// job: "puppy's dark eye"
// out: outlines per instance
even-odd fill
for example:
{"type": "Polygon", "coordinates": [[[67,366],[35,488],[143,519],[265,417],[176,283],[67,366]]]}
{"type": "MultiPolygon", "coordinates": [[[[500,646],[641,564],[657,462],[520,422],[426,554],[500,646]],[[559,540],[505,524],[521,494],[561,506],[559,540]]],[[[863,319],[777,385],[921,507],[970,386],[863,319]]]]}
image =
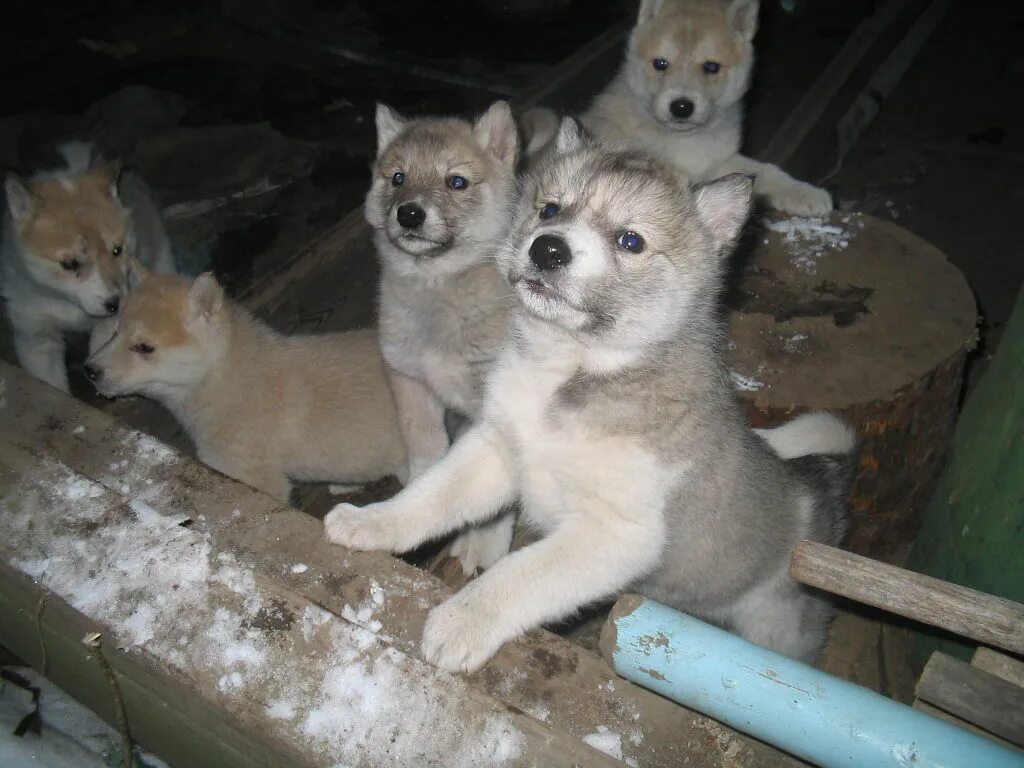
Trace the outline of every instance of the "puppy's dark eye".
{"type": "Polygon", "coordinates": [[[624,231],[618,235],[617,242],[620,247],[633,253],[639,253],[643,251],[644,247],[644,240],[640,235],[632,231],[624,231]]]}
{"type": "Polygon", "coordinates": [[[140,342],[131,346],[131,351],[144,356],[150,355],[156,350],[153,346],[145,342],[140,342]]]}
{"type": "Polygon", "coordinates": [[[61,265],[64,270],[77,273],[81,267],[81,262],[75,258],[67,258],[62,260],[61,265]]]}
{"type": "Polygon", "coordinates": [[[555,203],[546,203],[540,210],[539,215],[542,220],[550,219],[560,211],[560,207],[555,203]]]}
{"type": "Polygon", "coordinates": [[[401,171],[397,171],[391,176],[391,181],[394,186],[398,186],[404,183],[405,179],[405,173],[401,171]]]}
{"type": "Polygon", "coordinates": [[[652,60],[651,64],[654,69],[660,71],[664,71],[668,69],[669,63],[667,59],[661,58],[656,58],[652,60]]]}
{"type": "Polygon", "coordinates": [[[706,74],[715,74],[719,72],[721,67],[720,62],[710,61],[710,60],[704,62],[702,66],[703,70],[706,74]]]}
{"type": "Polygon", "coordinates": [[[461,190],[466,188],[469,183],[464,177],[457,175],[453,175],[448,178],[448,184],[452,189],[461,190]]]}
{"type": "Polygon", "coordinates": [[[111,250],[112,257],[117,258],[122,254],[123,250],[123,246],[120,244],[115,244],[111,250]]]}

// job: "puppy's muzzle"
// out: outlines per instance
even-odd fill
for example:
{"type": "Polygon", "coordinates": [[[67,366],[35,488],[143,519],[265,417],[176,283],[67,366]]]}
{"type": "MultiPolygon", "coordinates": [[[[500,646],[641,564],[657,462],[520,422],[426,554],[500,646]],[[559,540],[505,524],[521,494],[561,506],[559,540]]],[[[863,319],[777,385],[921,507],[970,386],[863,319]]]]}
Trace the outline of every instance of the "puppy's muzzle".
{"type": "Polygon", "coordinates": [[[406,229],[415,229],[422,226],[426,218],[426,212],[419,204],[408,202],[400,205],[397,210],[396,217],[399,224],[406,229]]]}
{"type": "Polygon", "coordinates": [[[547,271],[557,269],[568,265],[572,260],[572,254],[569,244],[563,239],[555,235],[545,234],[536,238],[529,250],[530,259],[539,269],[547,271]]]}

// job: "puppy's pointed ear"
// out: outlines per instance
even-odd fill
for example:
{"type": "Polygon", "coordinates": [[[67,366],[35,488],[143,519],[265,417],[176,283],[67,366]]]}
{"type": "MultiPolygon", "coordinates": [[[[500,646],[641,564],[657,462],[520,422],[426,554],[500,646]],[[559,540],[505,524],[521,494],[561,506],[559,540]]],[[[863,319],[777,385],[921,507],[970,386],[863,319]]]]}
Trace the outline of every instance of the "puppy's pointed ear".
{"type": "Polygon", "coordinates": [[[375,118],[377,134],[377,151],[378,155],[391,143],[404,128],[404,122],[400,115],[390,107],[382,103],[378,102],[376,106],[375,118]]]}
{"type": "Polygon", "coordinates": [[[694,186],[693,189],[698,217],[710,233],[715,247],[720,252],[732,245],[738,237],[749,215],[753,196],[753,177],[737,173],[694,186]]]}
{"type": "Polygon", "coordinates": [[[96,183],[110,195],[112,199],[119,200],[119,187],[123,169],[121,161],[110,161],[94,167],[88,171],[88,175],[95,179],[96,183]]]}
{"type": "Polygon", "coordinates": [[[473,134],[478,144],[495,156],[505,165],[514,166],[518,150],[518,131],[509,104],[504,101],[497,101],[473,124],[473,134]]]}
{"type": "Polygon", "coordinates": [[[5,177],[5,190],[8,208],[16,224],[22,224],[34,217],[38,209],[39,199],[28,187],[24,181],[12,172],[5,177]]]}
{"type": "Polygon", "coordinates": [[[188,298],[189,304],[189,318],[193,320],[200,320],[210,321],[219,313],[223,306],[225,300],[223,290],[211,272],[205,272],[196,278],[190,290],[188,298]]]}
{"type": "Polygon", "coordinates": [[[731,29],[748,41],[752,40],[757,30],[759,5],[758,0],[730,0],[727,10],[727,20],[731,29]]]}
{"type": "Polygon", "coordinates": [[[554,146],[555,154],[560,155],[576,151],[582,147],[586,135],[582,126],[578,120],[572,116],[564,116],[560,124],[558,131],[555,137],[554,146]]]}
{"type": "Polygon", "coordinates": [[[645,23],[656,17],[663,5],[663,0],[641,0],[638,12],[637,21],[637,25],[645,23]]]}
{"type": "Polygon", "coordinates": [[[129,291],[134,290],[138,285],[151,276],[150,270],[135,257],[131,256],[127,261],[126,283],[129,291]]]}

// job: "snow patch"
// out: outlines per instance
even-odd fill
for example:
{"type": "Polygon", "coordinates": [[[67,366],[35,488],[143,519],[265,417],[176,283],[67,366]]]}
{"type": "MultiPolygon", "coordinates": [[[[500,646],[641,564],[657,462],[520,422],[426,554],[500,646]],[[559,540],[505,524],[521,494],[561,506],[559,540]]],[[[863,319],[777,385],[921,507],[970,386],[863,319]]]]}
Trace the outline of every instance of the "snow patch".
{"type": "Polygon", "coordinates": [[[291,566],[290,571],[293,574],[300,574],[304,573],[308,570],[308,566],[303,563],[298,563],[291,566]]]}
{"type": "Polygon", "coordinates": [[[791,262],[796,268],[808,274],[816,274],[819,259],[828,254],[846,249],[855,235],[855,230],[863,227],[863,221],[854,214],[846,214],[839,218],[839,224],[827,223],[823,217],[793,217],[765,223],[767,229],[782,236],[782,240],[788,251],[792,255],[791,262]]]}
{"type": "Polygon", "coordinates": [[[623,760],[622,742],[621,737],[618,733],[612,731],[606,726],[598,726],[595,733],[588,734],[583,737],[583,741],[590,746],[618,760],[623,760]]]}

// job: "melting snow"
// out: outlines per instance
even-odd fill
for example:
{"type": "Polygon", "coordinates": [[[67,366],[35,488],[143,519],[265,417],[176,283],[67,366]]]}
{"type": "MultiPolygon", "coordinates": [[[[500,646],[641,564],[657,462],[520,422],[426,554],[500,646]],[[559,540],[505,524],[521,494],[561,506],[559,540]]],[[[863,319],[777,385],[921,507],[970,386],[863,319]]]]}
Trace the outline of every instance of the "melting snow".
{"type": "MultiPolygon", "coordinates": [[[[459,707],[471,697],[467,683],[383,644],[374,633],[382,626],[372,615],[386,602],[386,592],[375,584],[363,605],[345,608],[361,626],[355,626],[311,605],[297,618],[260,587],[252,569],[228,552],[213,553],[207,536],[183,526],[185,515],[165,516],[149,504],[157,499],[132,499],[129,511],[111,504],[110,492],[56,463],[42,461],[35,478],[11,489],[0,501],[0,536],[15,565],[79,610],[110,628],[122,648],[141,647],[196,685],[240,708],[264,700],[270,731],[283,739],[303,734],[309,747],[324,764],[360,764],[369,758],[395,765],[430,763],[456,767],[517,764],[524,738],[507,715],[459,707]],[[463,714],[457,719],[451,713],[458,706],[463,714]],[[421,683],[409,689],[410,678],[421,683]]],[[[153,441],[135,438],[129,444],[132,469],[174,460],[174,454],[153,441]]],[[[616,734],[598,734],[604,744],[621,743],[616,734]]]]}
{"type": "Polygon", "coordinates": [[[742,391],[758,391],[764,387],[765,383],[759,380],[742,374],[734,370],[730,370],[729,375],[735,389],[742,391]]]}
{"type": "Polygon", "coordinates": [[[623,760],[622,743],[620,735],[605,726],[598,726],[596,733],[587,734],[583,738],[584,742],[594,748],[618,760],[623,760]]]}
{"type": "Polygon", "coordinates": [[[767,222],[768,229],[781,235],[788,251],[792,254],[791,263],[799,269],[809,274],[817,272],[818,260],[829,253],[846,249],[854,235],[852,228],[845,227],[855,221],[857,228],[863,227],[863,223],[851,213],[840,218],[840,225],[826,223],[825,219],[817,217],[806,218],[796,217],[767,222]]]}

